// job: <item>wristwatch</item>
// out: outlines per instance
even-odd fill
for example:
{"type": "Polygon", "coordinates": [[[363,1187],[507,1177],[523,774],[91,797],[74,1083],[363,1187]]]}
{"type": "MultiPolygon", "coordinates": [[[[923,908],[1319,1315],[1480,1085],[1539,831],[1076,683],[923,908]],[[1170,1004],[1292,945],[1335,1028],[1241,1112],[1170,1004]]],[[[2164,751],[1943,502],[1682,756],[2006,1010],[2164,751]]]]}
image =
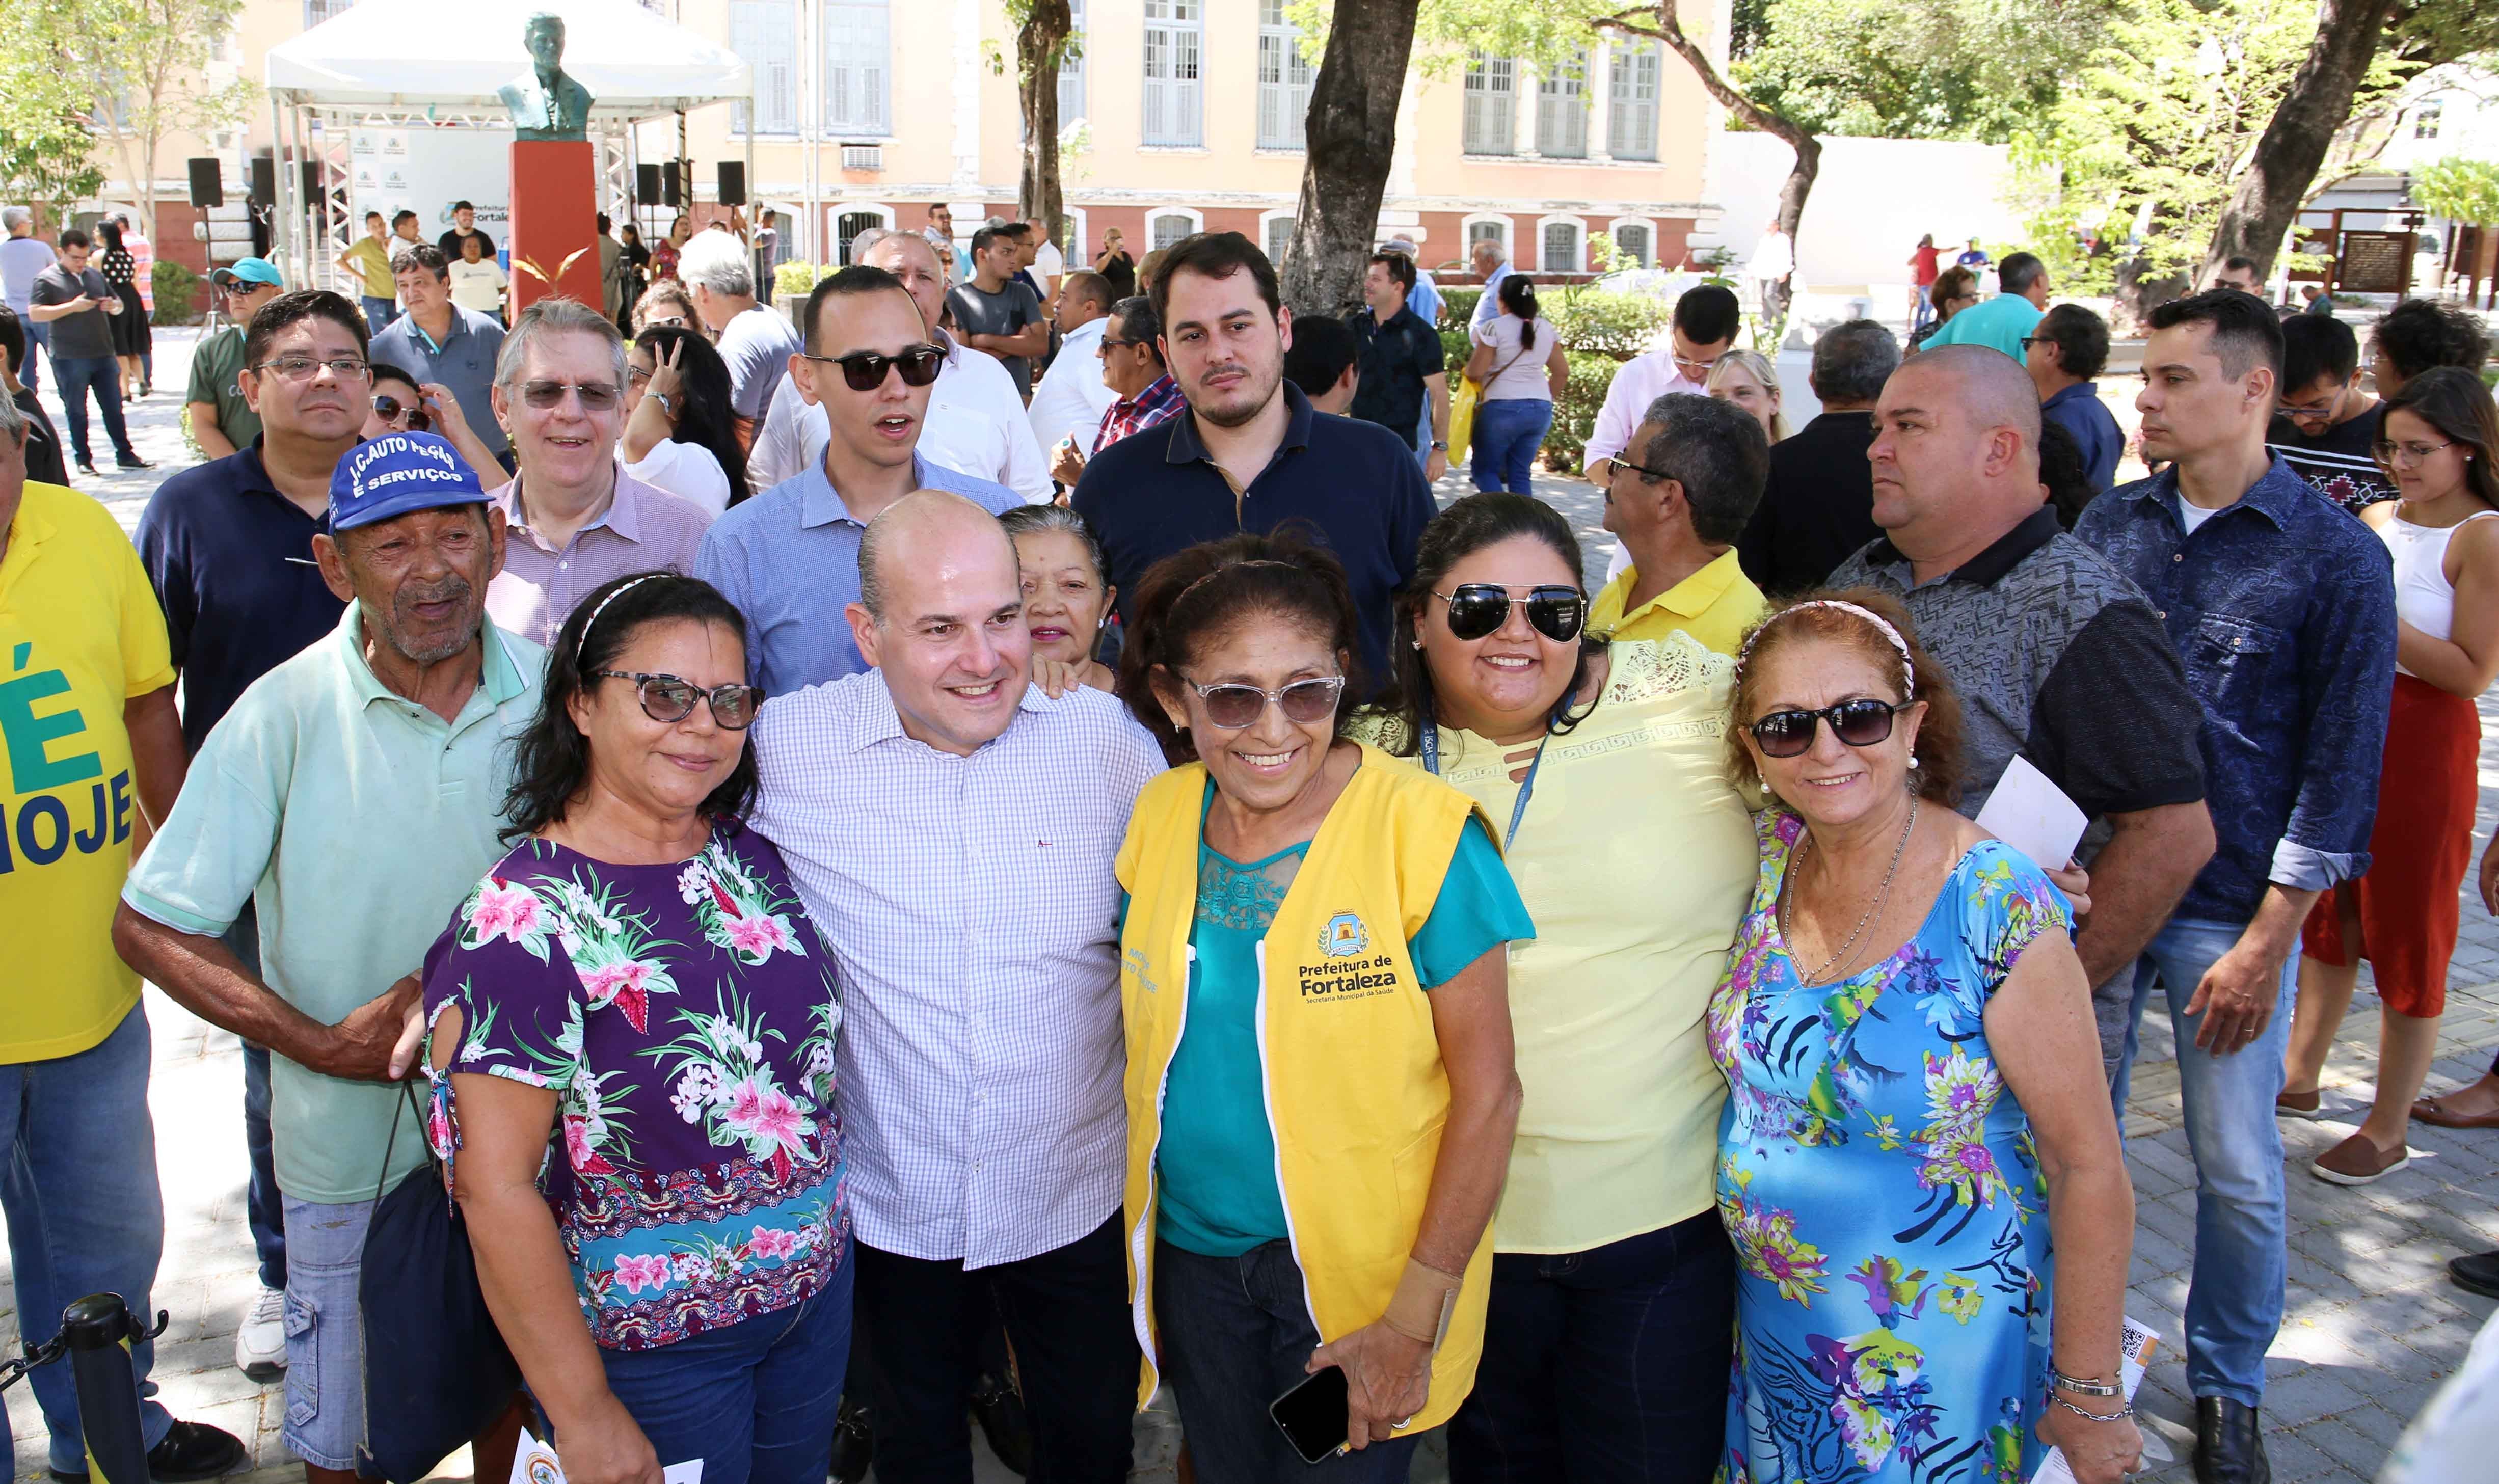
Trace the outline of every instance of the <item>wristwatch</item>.
{"type": "Polygon", "coordinates": [[[658,402],[672,419],[677,415],[673,401],[668,393],[654,391],[647,394],[658,402]]]}
{"type": "Polygon", "coordinates": [[[1435,439],[1430,445],[1433,451],[1447,451],[1448,445],[1444,440],[1435,439]]]}

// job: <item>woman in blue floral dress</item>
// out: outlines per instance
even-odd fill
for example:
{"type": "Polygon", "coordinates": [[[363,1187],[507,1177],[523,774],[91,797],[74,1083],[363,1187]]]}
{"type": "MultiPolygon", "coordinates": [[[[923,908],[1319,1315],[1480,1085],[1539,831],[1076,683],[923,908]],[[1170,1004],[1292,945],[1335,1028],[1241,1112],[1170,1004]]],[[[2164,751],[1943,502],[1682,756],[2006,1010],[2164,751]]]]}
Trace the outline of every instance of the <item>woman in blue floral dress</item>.
{"type": "Polygon", "coordinates": [[[1759,817],[1760,881],[1707,1016],[1711,1050],[1733,1093],[1722,1122],[1718,1202],[1740,1261],[1737,1346],[1721,1479],[1736,1484],[2025,1483],[2057,1444],[2084,1484],[2110,1484],[2134,1463],[2140,1440],[2116,1382],[2132,1209],[2065,897],[2031,861],[1957,816],[1960,716],[1946,680],[1909,637],[1907,616],[1887,597],[1855,591],[1784,608],[1763,622],[1739,661],[1730,766],[1762,782],[1774,805],[1759,817]]]}
{"type": "Polygon", "coordinates": [[[425,984],[435,1092],[429,1134],[453,1175],[487,1300],[577,1484],[659,1484],[662,1466],[701,1459],[705,1484],[823,1484],[850,1342],[851,1292],[833,1070],[838,1017],[831,965],[772,845],[738,824],[758,776],[744,737],[761,695],[745,684],[743,622],[717,591],[695,579],[653,573],[612,582],[583,601],[558,635],[539,718],[523,737],[510,811],[517,845],[473,889],[428,958],[425,984]]]}

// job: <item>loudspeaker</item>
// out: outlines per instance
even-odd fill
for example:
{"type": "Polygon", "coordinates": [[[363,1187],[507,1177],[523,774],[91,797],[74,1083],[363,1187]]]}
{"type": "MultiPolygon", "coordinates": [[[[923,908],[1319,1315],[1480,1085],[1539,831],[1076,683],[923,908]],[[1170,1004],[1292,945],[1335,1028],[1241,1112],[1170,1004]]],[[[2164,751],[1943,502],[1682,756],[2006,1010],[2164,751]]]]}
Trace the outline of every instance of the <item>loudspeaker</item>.
{"type": "Polygon", "coordinates": [[[745,206],[747,199],[744,162],[719,162],[717,201],[721,206],[745,206]]]}
{"type": "Polygon", "coordinates": [[[662,206],[672,209],[680,208],[682,202],[682,180],[686,161],[668,161],[663,173],[660,200],[662,206]]]}
{"type": "Polygon", "coordinates": [[[216,208],[224,205],[220,162],[215,157],[192,157],[187,160],[190,205],[196,208],[216,208]]]}
{"type": "Polygon", "coordinates": [[[662,193],[662,171],[657,162],[643,162],[636,166],[635,203],[645,205],[659,201],[662,193]]]}
{"type": "Polygon", "coordinates": [[[249,162],[249,200],[251,205],[265,210],[274,207],[276,199],[276,175],[274,161],[266,156],[255,156],[249,162]]]}

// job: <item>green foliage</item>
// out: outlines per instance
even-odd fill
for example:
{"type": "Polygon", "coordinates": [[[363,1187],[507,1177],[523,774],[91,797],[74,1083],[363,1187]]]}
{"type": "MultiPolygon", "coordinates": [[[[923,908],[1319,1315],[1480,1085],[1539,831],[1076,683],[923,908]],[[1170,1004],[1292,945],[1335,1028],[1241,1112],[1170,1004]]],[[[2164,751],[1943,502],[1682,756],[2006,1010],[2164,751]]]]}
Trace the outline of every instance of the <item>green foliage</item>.
{"type": "Polygon", "coordinates": [[[2413,173],[2413,201],[2428,215],[2484,227],[2499,226],[2499,163],[2451,156],[2413,173]]]}
{"type": "Polygon", "coordinates": [[[1761,37],[1732,67],[1732,80],[1758,102],[1817,134],[1975,140],[2004,144],[2019,130],[2039,122],[2059,100],[2061,80],[2097,45],[2106,26],[2109,0],[1763,0],[1761,37]]]}
{"type": "Polygon", "coordinates": [[[1672,304],[1656,295],[1574,285],[1543,297],[1543,317],[1552,322],[1567,350],[1603,356],[1618,363],[1640,353],[1670,323],[1672,304]]]}
{"type": "Polygon", "coordinates": [[[74,28],[75,14],[63,0],[14,0],[0,7],[0,194],[14,201],[59,203],[89,196],[101,189],[105,177],[95,164],[87,115],[94,100],[69,62],[66,38],[74,28]]]}
{"type": "Polygon", "coordinates": [[[161,258],[154,262],[151,272],[151,290],[154,303],[150,323],[157,325],[186,325],[196,323],[201,319],[200,292],[204,279],[183,265],[161,258]]]}
{"type": "Polygon", "coordinates": [[[822,273],[816,264],[792,259],[779,265],[774,270],[774,295],[802,297],[811,293],[822,273]]]}
{"type": "Polygon", "coordinates": [[[1452,370],[1463,367],[1472,353],[1467,318],[1449,314],[1438,328],[1438,335],[1441,342],[1444,366],[1452,370]]]}
{"type": "Polygon", "coordinates": [[[1548,469],[1574,473],[1583,463],[1584,445],[1620,364],[1609,355],[1566,349],[1569,377],[1563,398],[1556,403],[1553,422],[1542,449],[1548,469]]]}
{"type": "Polygon", "coordinates": [[[1442,320],[1445,323],[1463,326],[1470,322],[1482,294],[1481,288],[1444,288],[1441,289],[1442,299],[1442,320]]]}

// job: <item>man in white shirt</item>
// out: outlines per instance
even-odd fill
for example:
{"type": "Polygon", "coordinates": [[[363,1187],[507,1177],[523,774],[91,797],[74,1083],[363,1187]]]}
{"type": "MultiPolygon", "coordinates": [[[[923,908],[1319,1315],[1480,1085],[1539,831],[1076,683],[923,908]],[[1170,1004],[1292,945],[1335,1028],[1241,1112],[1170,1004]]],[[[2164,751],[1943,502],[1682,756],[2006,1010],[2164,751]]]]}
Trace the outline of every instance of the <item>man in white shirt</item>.
{"type": "Polygon", "coordinates": [[[1714,285],[1701,285],[1685,292],[1672,309],[1670,346],[1641,354],[1617,370],[1585,445],[1583,472],[1622,453],[1640,424],[1646,408],[1659,397],[1675,393],[1706,396],[1705,381],[1718,359],[1729,349],[1741,324],[1740,306],[1734,292],[1714,285]]]}
{"type": "Polygon", "coordinates": [[[881,1374],[876,1452],[881,1474],[971,1481],[963,1395],[972,1334],[998,1312],[1019,1360],[1038,1457],[1054,1478],[1117,1484],[1128,1475],[1138,1354],[1127,1313],[1125,1255],[1118,1221],[1126,1155],[1115,858],[1138,791],[1164,764],[1152,739],[1108,694],[1078,688],[1054,700],[1029,685],[1031,652],[1014,546],[991,514],[955,494],[924,489],[901,498],[869,522],[860,549],[860,597],[844,610],[869,670],[771,698],[754,725],[762,790],[750,824],[779,847],[845,986],[838,1072],[847,1089],[844,1146],[857,1244],[859,1317],[881,1374]]]}
{"type": "Polygon", "coordinates": [[[1109,279],[1096,273],[1081,270],[1066,276],[1053,307],[1055,323],[1062,338],[1059,352],[1037,386],[1027,411],[1030,428],[1039,446],[1051,450],[1071,437],[1087,449],[1106,410],[1117,395],[1104,379],[1104,364],[1098,352],[1115,298],[1109,279]]]}
{"type": "Polygon", "coordinates": [[[1038,282],[1045,304],[1053,302],[1066,269],[1062,253],[1051,237],[1046,223],[1037,218],[1026,224],[1029,230],[1024,240],[1031,254],[1026,266],[1038,282]]]}
{"type": "Polygon", "coordinates": [[[758,299],[754,263],[746,245],[730,232],[698,233],[682,249],[678,271],[699,314],[716,339],[717,347],[730,371],[731,407],[740,439],[751,448],[772,399],[786,379],[790,358],[801,350],[799,334],[789,318],[758,299]]]}
{"type": "MultiPolygon", "coordinates": [[[[851,261],[884,269],[903,281],[946,359],[932,391],[917,449],[923,457],[953,471],[1012,488],[1028,502],[1045,503],[1054,499],[1051,478],[1025,406],[1005,368],[991,355],[969,351],[937,326],[944,305],[947,284],[935,250],[924,235],[907,231],[861,234],[851,261]]],[[[812,467],[831,436],[826,410],[807,403],[795,384],[786,381],[775,393],[749,456],[750,485],[760,493],[812,467]]]]}

